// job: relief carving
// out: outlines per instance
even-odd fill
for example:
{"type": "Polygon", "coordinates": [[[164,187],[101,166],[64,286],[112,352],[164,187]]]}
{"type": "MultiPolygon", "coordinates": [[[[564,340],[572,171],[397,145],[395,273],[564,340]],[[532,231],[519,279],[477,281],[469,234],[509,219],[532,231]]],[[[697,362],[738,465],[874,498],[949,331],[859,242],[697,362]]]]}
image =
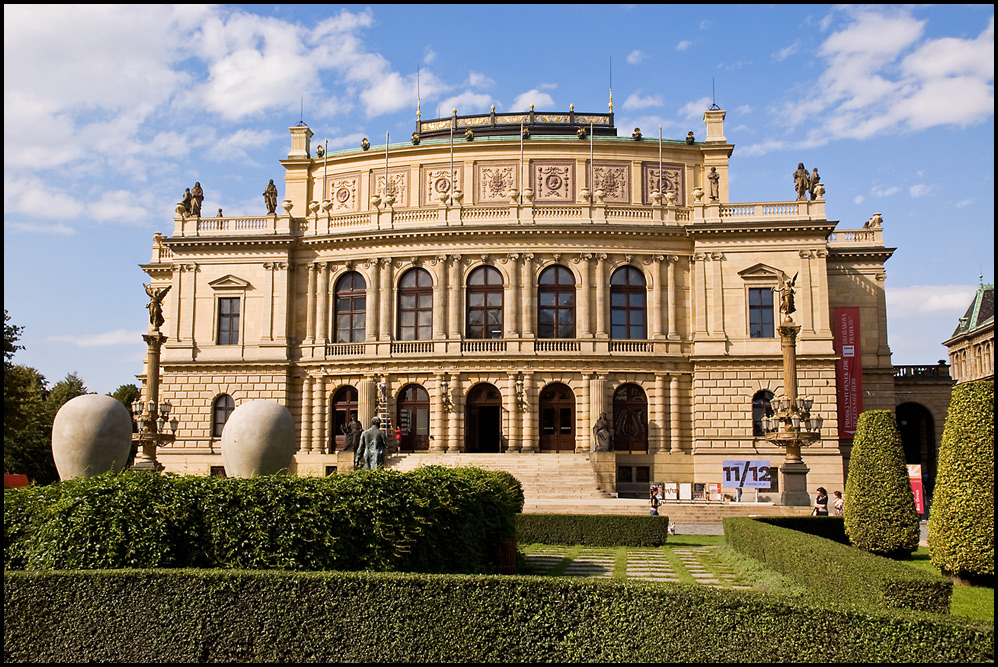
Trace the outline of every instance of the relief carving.
{"type": "Polygon", "coordinates": [[[422,198],[422,203],[426,205],[439,203],[441,197],[451,194],[452,186],[456,190],[461,190],[462,168],[456,165],[452,173],[449,165],[438,167],[427,167],[424,171],[422,198]]]}
{"type": "Polygon", "coordinates": [[[372,174],[373,185],[372,190],[375,195],[383,199],[387,196],[394,197],[393,207],[408,207],[408,170],[399,170],[397,171],[388,171],[386,188],[386,175],[384,171],[376,172],[372,174]]]}
{"type": "Polygon", "coordinates": [[[516,166],[514,162],[504,164],[476,164],[476,203],[508,203],[507,193],[516,187],[516,166]]]}
{"type": "Polygon", "coordinates": [[[669,191],[676,195],[675,204],[681,206],[685,206],[685,194],[684,171],[682,165],[662,164],[660,182],[660,172],[658,163],[643,163],[642,168],[642,196],[644,204],[652,204],[651,193],[659,190],[659,185],[661,181],[661,191],[663,195],[669,191]]]}
{"type": "Polygon", "coordinates": [[[329,184],[329,194],[328,198],[331,203],[331,211],[334,213],[353,212],[358,210],[358,176],[354,175],[349,177],[337,178],[333,178],[329,184]]]}
{"type": "Polygon", "coordinates": [[[531,179],[535,192],[535,200],[541,202],[545,201],[552,202],[569,202],[573,201],[574,185],[574,163],[566,161],[560,162],[533,162],[531,179]]]}
{"type": "Polygon", "coordinates": [[[602,189],[604,193],[604,201],[610,203],[630,203],[629,171],[627,165],[623,164],[603,163],[596,162],[593,167],[593,180],[595,185],[593,189],[602,189]]]}

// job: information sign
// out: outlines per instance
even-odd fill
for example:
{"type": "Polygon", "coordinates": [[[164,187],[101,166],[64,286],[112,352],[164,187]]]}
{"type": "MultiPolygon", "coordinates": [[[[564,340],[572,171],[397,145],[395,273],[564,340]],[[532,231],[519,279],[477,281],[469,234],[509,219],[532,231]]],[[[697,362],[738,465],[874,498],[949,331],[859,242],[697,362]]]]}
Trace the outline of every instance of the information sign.
{"type": "Polygon", "coordinates": [[[726,460],[722,462],[723,482],[725,488],[748,488],[771,489],[771,473],[768,460],[726,460]]]}

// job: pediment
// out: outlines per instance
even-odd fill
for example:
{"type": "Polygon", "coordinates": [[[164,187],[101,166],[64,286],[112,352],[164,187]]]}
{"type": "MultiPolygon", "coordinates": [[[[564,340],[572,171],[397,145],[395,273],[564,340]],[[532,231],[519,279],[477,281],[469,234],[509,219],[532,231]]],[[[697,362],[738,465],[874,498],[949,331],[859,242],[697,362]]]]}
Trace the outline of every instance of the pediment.
{"type": "Polygon", "coordinates": [[[211,288],[215,290],[246,290],[251,288],[250,282],[229,274],[228,274],[208,283],[211,288]]]}
{"type": "Polygon", "coordinates": [[[760,263],[739,272],[739,274],[743,280],[755,280],[778,281],[783,274],[782,270],[760,263]]]}

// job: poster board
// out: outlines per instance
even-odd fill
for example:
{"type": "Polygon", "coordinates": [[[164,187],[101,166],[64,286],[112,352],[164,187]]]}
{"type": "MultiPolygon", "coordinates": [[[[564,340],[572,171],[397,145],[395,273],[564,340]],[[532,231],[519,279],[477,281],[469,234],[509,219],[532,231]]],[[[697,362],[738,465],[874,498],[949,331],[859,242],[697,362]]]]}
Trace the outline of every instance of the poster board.
{"type": "Polygon", "coordinates": [[[707,501],[706,487],[706,483],[693,483],[693,501],[707,501]]]}
{"type": "Polygon", "coordinates": [[[688,500],[692,500],[693,496],[693,491],[691,483],[679,483],[679,501],[688,500]]]}
{"type": "Polygon", "coordinates": [[[679,497],[677,482],[664,482],[663,491],[664,500],[669,501],[677,501],[679,497]]]}
{"type": "Polygon", "coordinates": [[[707,488],[708,500],[712,502],[719,502],[722,500],[721,487],[721,483],[708,483],[707,488]]]}

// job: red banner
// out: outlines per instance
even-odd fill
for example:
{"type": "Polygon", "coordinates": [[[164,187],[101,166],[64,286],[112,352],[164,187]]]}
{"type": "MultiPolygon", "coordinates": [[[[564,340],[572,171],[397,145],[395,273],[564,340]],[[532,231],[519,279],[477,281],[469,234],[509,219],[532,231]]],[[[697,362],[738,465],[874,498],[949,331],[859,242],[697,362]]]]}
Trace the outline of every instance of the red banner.
{"type": "Polygon", "coordinates": [[[844,307],[834,309],[834,325],[835,349],[839,359],[836,365],[836,376],[839,438],[851,440],[855,434],[858,418],[863,409],[862,369],[860,315],[858,307],[844,307]]]}

